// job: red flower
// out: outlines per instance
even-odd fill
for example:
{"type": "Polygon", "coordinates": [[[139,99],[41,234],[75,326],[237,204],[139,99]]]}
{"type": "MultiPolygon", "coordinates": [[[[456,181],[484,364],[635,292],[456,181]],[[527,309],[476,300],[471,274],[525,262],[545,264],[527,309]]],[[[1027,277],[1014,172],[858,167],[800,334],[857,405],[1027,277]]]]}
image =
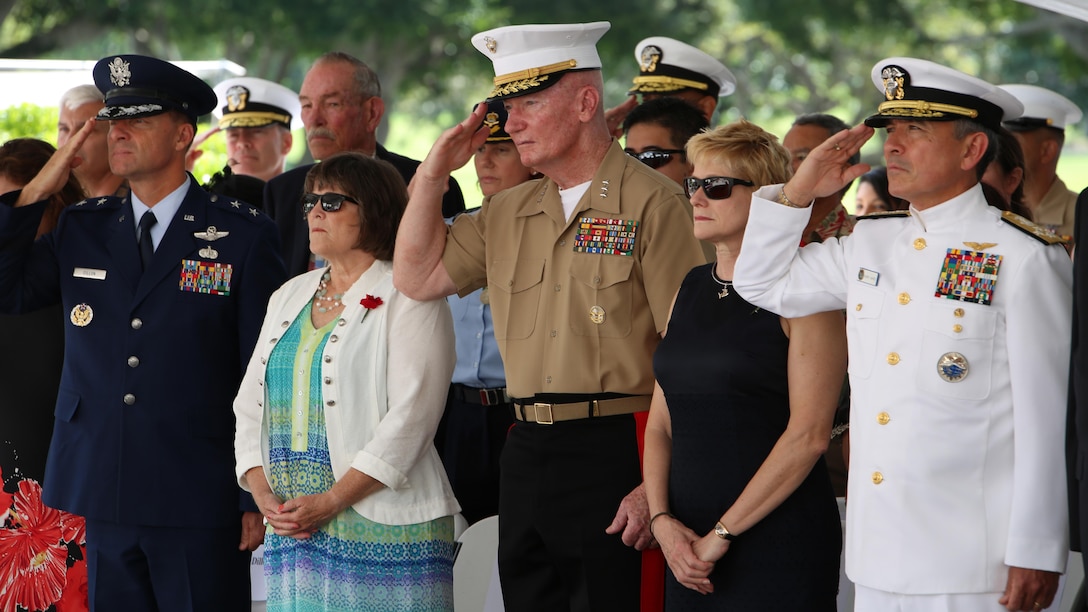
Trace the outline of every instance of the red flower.
{"type": "Polygon", "coordinates": [[[19,483],[19,491],[15,496],[15,511],[12,516],[13,528],[0,530],[0,557],[6,560],[0,566],[0,583],[8,586],[0,592],[0,611],[14,611],[17,605],[30,610],[45,610],[60,599],[65,585],[66,561],[68,553],[67,545],[62,541],[60,524],[61,512],[44,505],[41,500],[41,486],[33,480],[24,480],[19,483]]]}
{"type": "Polygon", "coordinates": [[[369,310],[376,308],[384,303],[382,299],[378,297],[367,294],[364,298],[360,300],[360,304],[369,310]]]}

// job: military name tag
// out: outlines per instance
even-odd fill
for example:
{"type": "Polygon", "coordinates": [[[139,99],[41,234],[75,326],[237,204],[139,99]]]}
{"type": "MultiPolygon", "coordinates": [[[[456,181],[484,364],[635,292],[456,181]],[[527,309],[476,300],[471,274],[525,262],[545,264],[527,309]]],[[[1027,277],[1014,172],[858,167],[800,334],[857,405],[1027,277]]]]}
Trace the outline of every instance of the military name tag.
{"type": "Polygon", "coordinates": [[[627,256],[632,256],[639,223],[640,222],[636,220],[583,217],[578,220],[578,228],[573,248],[574,252],[609,254],[627,256]]]}
{"type": "Polygon", "coordinates": [[[230,294],[230,284],[232,272],[232,265],[214,262],[209,262],[197,260],[182,260],[179,287],[181,291],[201,293],[226,296],[230,294]]]}
{"type": "Polygon", "coordinates": [[[949,248],[941,269],[935,296],[966,302],[988,305],[992,303],[998,272],[1003,256],[989,253],[949,248]]]}
{"type": "Polygon", "coordinates": [[[879,279],[879,273],[861,267],[858,272],[858,280],[866,285],[877,286],[879,279]]]}
{"type": "Polygon", "coordinates": [[[98,269],[75,267],[72,275],[77,278],[83,278],[97,280],[105,280],[107,275],[107,271],[102,269],[98,269]]]}

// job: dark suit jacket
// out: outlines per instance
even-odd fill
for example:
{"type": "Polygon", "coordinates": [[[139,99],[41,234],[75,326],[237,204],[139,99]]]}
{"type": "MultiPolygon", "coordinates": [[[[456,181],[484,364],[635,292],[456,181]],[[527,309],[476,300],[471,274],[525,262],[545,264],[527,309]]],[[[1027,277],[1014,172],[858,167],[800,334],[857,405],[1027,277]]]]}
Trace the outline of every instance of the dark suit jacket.
{"type": "MultiPolygon", "coordinates": [[[[1088,550],[1088,490],[1088,416],[1088,253],[1082,253],[1081,249],[1088,249],[1088,188],[1079,194],[1076,204],[1074,238],[1077,246],[1074,252],[1073,312],[1069,401],[1069,410],[1067,422],[1067,466],[1070,485],[1070,537],[1072,549],[1081,551],[1088,550]]],[[[1088,569],[1088,554],[1083,559],[1088,569]]]]}
{"type": "Polygon", "coordinates": [[[234,475],[232,402],[259,331],[269,295],[285,278],[273,222],[251,205],[208,194],[190,176],[188,192],[159,245],[147,271],[141,272],[130,201],[114,197],[91,199],[65,209],[54,232],[33,241],[44,204],[11,208],[17,192],[0,199],[0,310],[13,313],[61,302],[65,319],[65,354],[46,471],[44,500],[46,504],[97,520],[129,525],[193,527],[226,527],[238,525],[240,490],[234,475]],[[198,281],[193,288],[185,284],[187,267],[217,267],[223,278],[218,284],[198,281]],[[215,242],[193,236],[214,225],[221,237],[215,242]]]}
{"type": "MultiPolygon", "coordinates": [[[[301,211],[300,205],[306,175],[313,164],[291,169],[266,183],[264,194],[264,210],[278,225],[283,258],[290,278],[309,270],[310,254],[308,239],[308,228],[301,211]]],[[[406,184],[412,179],[420,162],[388,151],[379,144],[376,150],[376,157],[391,163],[403,177],[406,184]]],[[[457,182],[451,176],[448,189],[443,198],[442,209],[443,217],[449,218],[465,210],[463,195],[457,182]]]]}

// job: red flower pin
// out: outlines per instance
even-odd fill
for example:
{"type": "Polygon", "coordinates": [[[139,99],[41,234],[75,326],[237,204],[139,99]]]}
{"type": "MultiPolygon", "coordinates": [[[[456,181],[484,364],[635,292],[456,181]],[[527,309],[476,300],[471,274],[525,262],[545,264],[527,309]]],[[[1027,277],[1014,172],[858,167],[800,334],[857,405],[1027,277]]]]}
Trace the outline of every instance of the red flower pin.
{"type": "Polygon", "coordinates": [[[383,300],[379,297],[373,296],[368,293],[365,297],[360,300],[360,304],[365,308],[369,310],[377,307],[383,304],[383,300]]]}

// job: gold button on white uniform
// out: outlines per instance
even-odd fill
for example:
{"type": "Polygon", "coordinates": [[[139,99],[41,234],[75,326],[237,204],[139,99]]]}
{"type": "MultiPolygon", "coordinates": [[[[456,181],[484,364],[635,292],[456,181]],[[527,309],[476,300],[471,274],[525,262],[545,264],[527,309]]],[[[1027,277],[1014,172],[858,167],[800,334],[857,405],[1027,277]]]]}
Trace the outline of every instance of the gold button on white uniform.
{"type": "Polygon", "coordinates": [[[890,421],[890,415],[886,412],[880,412],[877,416],[877,420],[878,424],[883,425],[887,425],[890,421]]]}
{"type": "Polygon", "coordinates": [[[918,238],[913,241],[913,246],[915,250],[922,250],[926,248],[927,244],[924,238],[918,238]]]}
{"type": "Polygon", "coordinates": [[[960,333],[964,330],[963,329],[962,325],[957,324],[953,325],[952,329],[954,333],[960,333]]]}
{"type": "Polygon", "coordinates": [[[901,305],[906,305],[910,303],[911,299],[909,293],[903,292],[898,295],[898,303],[901,305]]]}
{"type": "Polygon", "coordinates": [[[964,309],[960,308],[956,308],[953,312],[953,315],[958,318],[960,318],[964,317],[965,313],[964,309]]]}
{"type": "Polygon", "coordinates": [[[893,352],[888,354],[887,359],[887,363],[891,365],[896,365],[900,362],[900,358],[899,353],[893,352]]]}
{"type": "Polygon", "coordinates": [[[872,474],[872,481],[874,485],[878,485],[883,482],[884,478],[881,472],[877,471],[872,474]]]}
{"type": "Polygon", "coordinates": [[[856,305],[855,310],[857,311],[861,311],[863,307],[860,303],[856,305]]]}

